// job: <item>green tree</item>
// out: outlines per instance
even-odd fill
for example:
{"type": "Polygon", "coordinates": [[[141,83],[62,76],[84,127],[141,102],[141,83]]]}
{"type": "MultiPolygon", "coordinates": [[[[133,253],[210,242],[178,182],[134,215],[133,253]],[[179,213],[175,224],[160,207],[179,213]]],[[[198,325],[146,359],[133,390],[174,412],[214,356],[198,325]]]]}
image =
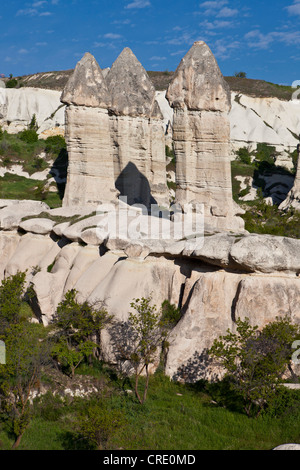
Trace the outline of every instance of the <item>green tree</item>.
{"type": "Polygon", "coordinates": [[[31,121],[29,124],[28,129],[37,132],[39,127],[38,128],[37,118],[36,120],[36,116],[37,115],[33,114],[31,121]]]}
{"type": "Polygon", "coordinates": [[[0,334],[3,335],[8,327],[13,324],[17,324],[22,320],[21,316],[22,308],[21,310],[25,289],[25,284],[26,272],[18,272],[18,273],[3,280],[0,287],[0,334]]]}
{"type": "Polygon", "coordinates": [[[90,442],[94,446],[99,450],[104,450],[108,448],[108,443],[109,441],[119,429],[125,427],[126,421],[123,412],[117,409],[112,409],[107,399],[102,398],[102,399],[96,401],[92,401],[88,406],[78,412],[74,426],[77,432],[90,442]]]}
{"type": "Polygon", "coordinates": [[[239,72],[235,72],[235,77],[240,78],[246,78],[247,76],[248,75],[244,72],[243,71],[239,72]]]}
{"type": "Polygon", "coordinates": [[[130,312],[128,323],[131,330],[131,348],[124,356],[123,360],[129,360],[133,367],[135,372],[135,394],[140,404],[144,403],[147,397],[150,375],[149,367],[157,358],[159,348],[163,349],[168,347],[168,337],[170,329],[178,312],[165,303],[162,309],[158,311],[156,305],[151,305],[152,300],[151,296],[147,298],[135,299],[130,305],[136,312],[130,312]],[[142,395],[139,390],[139,379],[144,372],[146,376],[146,380],[142,395]]]}
{"type": "Polygon", "coordinates": [[[30,323],[28,319],[28,311],[24,313],[25,280],[26,272],[19,272],[2,281],[0,288],[0,339],[5,343],[6,363],[0,365],[0,398],[1,410],[10,421],[15,438],[13,448],[17,448],[30,421],[30,394],[37,385],[42,366],[49,357],[49,350],[45,340],[46,330],[42,325],[30,323]]]}
{"type": "Polygon", "coordinates": [[[6,88],[16,88],[18,84],[18,83],[17,79],[13,78],[10,78],[6,83],[6,88]]]}
{"type": "Polygon", "coordinates": [[[226,376],[230,378],[233,389],[242,396],[244,403],[244,409],[247,415],[251,416],[254,410],[257,417],[274,397],[282,382],[283,375],[291,363],[293,341],[299,336],[299,327],[292,324],[288,318],[278,318],[260,331],[257,326],[251,326],[248,319],[242,320],[238,319],[236,323],[236,334],[228,330],[226,335],[215,340],[208,353],[222,365],[226,372],[226,376]]]}
{"type": "Polygon", "coordinates": [[[59,305],[52,322],[54,329],[54,333],[53,338],[55,342],[52,353],[54,357],[69,371],[71,377],[73,378],[77,367],[86,359],[92,356],[95,352],[100,350],[101,331],[112,319],[103,306],[97,307],[97,305],[93,305],[86,301],[81,303],[76,300],[77,291],[73,289],[67,292],[64,299],[59,305]]]}
{"type": "Polygon", "coordinates": [[[244,147],[237,150],[239,151],[236,152],[237,156],[237,159],[242,163],[249,165],[251,165],[252,161],[251,158],[251,154],[248,149],[249,148],[244,147]]]}

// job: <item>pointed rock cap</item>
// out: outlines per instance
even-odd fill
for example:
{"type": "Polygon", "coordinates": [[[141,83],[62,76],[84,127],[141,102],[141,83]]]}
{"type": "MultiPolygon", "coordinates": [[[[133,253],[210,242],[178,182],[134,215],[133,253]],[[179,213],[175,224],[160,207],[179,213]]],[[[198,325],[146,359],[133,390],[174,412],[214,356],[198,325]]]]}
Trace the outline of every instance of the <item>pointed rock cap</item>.
{"type": "Polygon", "coordinates": [[[111,95],[112,101],[111,111],[116,115],[131,116],[142,116],[150,118],[155,98],[155,89],[146,71],[133,53],[129,48],[125,48],[113,64],[106,78],[107,84],[111,95]]]}
{"type": "Polygon", "coordinates": [[[171,107],[176,108],[184,108],[185,106],[190,110],[194,110],[199,111],[203,110],[229,112],[231,105],[231,96],[230,89],[221,72],[215,58],[207,44],[202,41],[197,41],[192,47],[180,63],[168,88],[166,96],[171,107]]]}
{"type": "Polygon", "coordinates": [[[65,87],[61,96],[61,102],[68,104],[72,104],[80,106],[94,107],[107,108],[110,104],[110,97],[104,76],[103,76],[102,71],[94,57],[90,53],[86,53],[82,59],[77,64],[73,74],[70,78],[65,87]]]}

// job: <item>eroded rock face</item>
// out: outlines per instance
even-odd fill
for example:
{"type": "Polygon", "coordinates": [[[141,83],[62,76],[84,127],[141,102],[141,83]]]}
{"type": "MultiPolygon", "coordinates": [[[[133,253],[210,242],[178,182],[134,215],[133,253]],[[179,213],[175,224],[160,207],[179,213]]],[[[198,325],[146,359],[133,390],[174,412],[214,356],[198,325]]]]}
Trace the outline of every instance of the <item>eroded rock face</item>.
{"type": "Polygon", "coordinates": [[[134,54],[129,48],[125,48],[121,53],[113,64],[106,78],[108,88],[111,94],[111,110],[114,114],[119,115],[136,117],[141,116],[147,118],[151,117],[153,110],[155,98],[155,89],[145,70],[134,54]]]}
{"type": "Polygon", "coordinates": [[[122,197],[126,197],[128,204],[143,204],[149,208],[151,204],[168,205],[168,191],[166,181],[166,168],[164,126],[163,116],[155,99],[155,89],[145,70],[129,48],[125,48],[114,63],[107,76],[107,84],[112,96],[111,117],[111,129],[116,186],[122,197]]]}
{"type": "Polygon", "coordinates": [[[223,77],[212,53],[207,45],[202,42],[196,42],[181,62],[167,91],[166,97],[174,110],[173,133],[174,149],[176,157],[176,201],[182,205],[188,204],[194,201],[204,204],[207,223],[220,229],[240,230],[243,226],[241,219],[237,218],[232,198],[232,189],[230,159],[230,124],[228,116],[231,106],[230,90],[223,77]]]}
{"type": "MultiPolygon", "coordinates": [[[[165,300],[179,307],[182,313],[181,320],[172,331],[166,365],[166,374],[174,379],[191,382],[204,378],[212,378],[218,372],[207,356],[207,350],[216,338],[226,333],[227,328],[234,332],[237,318],[249,318],[252,325],[264,326],[278,317],[287,315],[295,323],[300,323],[299,255],[299,240],[259,235],[237,235],[222,233],[196,240],[149,240],[111,239],[95,241],[92,235],[86,238],[86,245],[81,245],[85,232],[102,217],[89,212],[88,217],[76,223],[70,221],[60,237],[54,236],[55,228],[62,222],[55,222],[51,233],[46,235],[32,233],[34,223],[39,223],[39,219],[28,219],[27,223],[19,222],[24,231],[0,231],[0,280],[27,269],[26,286],[31,283],[36,295],[34,303],[36,315],[44,324],[48,324],[67,291],[76,288],[78,301],[104,304],[114,319],[113,325],[102,332],[103,359],[117,363],[117,347],[124,338],[131,303],[134,299],[151,296],[158,309],[165,300]]],[[[163,232],[170,222],[164,221],[163,232]]],[[[151,217],[141,216],[147,223],[151,217]]],[[[54,214],[61,212],[55,208],[54,214]]],[[[74,211],[66,211],[71,216],[74,211]]],[[[13,210],[14,202],[9,207],[13,210]]]]}
{"type": "Polygon", "coordinates": [[[67,104],[65,115],[66,127],[66,140],[69,160],[67,181],[63,203],[64,207],[75,205],[94,204],[116,200],[117,192],[115,188],[114,168],[110,135],[110,125],[108,111],[110,104],[110,96],[105,79],[99,66],[91,54],[86,54],[77,65],[74,72],[62,94],[61,101],[67,104]]]}
{"type": "Polygon", "coordinates": [[[95,59],[90,53],[86,53],[82,59],[77,64],[73,74],[70,78],[61,96],[61,101],[68,105],[85,106],[89,107],[102,108],[106,109],[110,104],[110,95],[101,69],[95,59]]]}
{"type": "Polygon", "coordinates": [[[300,159],[299,157],[300,153],[298,153],[298,157],[297,168],[294,184],[285,201],[283,201],[279,207],[279,208],[283,210],[287,210],[293,207],[294,208],[298,210],[300,210],[300,159]]]}
{"type": "Polygon", "coordinates": [[[171,106],[175,109],[179,108],[197,111],[203,111],[203,110],[229,113],[231,106],[231,101],[230,90],[222,75],[216,60],[208,46],[202,40],[195,43],[182,60],[177,69],[166,96],[171,106]]]}
{"type": "Polygon", "coordinates": [[[77,205],[84,203],[104,203],[114,201],[119,194],[127,199],[128,204],[140,203],[148,207],[155,203],[168,205],[168,190],[166,182],[166,169],[164,127],[163,117],[155,100],[155,90],[145,70],[130,49],[125,48],[105,77],[93,56],[87,53],[78,64],[61,97],[62,102],[67,103],[66,116],[66,138],[69,156],[68,179],[64,199],[64,206],[77,205]]]}

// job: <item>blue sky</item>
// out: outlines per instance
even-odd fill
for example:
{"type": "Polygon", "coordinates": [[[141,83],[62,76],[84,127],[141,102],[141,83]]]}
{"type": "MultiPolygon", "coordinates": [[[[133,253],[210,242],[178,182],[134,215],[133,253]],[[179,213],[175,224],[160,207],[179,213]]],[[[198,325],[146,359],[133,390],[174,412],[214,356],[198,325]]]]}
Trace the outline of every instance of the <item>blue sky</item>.
{"type": "Polygon", "coordinates": [[[117,57],[124,47],[130,47],[147,70],[175,70],[181,59],[196,40],[204,40],[214,53],[224,75],[232,75],[239,71],[245,71],[249,77],[290,85],[296,80],[300,80],[300,0],[275,0],[271,1],[257,0],[214,0],[210,1],[174,0],[36,0],[29,1],[9,0],[1,5],[0,16],[0,72],[7,75],[11,73],[15,76],[48,71],[72,69],[87,51],[93,54],[102,68],[109,67],[117,57]]]}

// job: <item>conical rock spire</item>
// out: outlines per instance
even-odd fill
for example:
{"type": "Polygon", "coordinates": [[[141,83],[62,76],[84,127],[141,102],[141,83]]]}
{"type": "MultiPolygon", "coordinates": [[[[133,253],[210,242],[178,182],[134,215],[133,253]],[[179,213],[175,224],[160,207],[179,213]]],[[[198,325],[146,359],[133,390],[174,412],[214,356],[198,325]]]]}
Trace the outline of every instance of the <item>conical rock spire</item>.
{"type": "Polygon", "coordinates": [[[125,48],[113,64],[106,78],[108,87],[111,94],[112,102],[111,110],[115,115],[132,116],[136,116],[151,117],[152,110],[154,106],[155,96],[155,89],[146,71],[133,53],[129,48],[125,48]]]}
{"type": "Polygon", "coordinates": [[[210,49],[204,41],[197,41],[192,47],[181,61],[169,86],[166,96],[172,108],[182,108],[186,106],[188,110],[203,111],[201,110],[214,111],[229,112],[231,105],[231,99],[230,90],[220,70],[216,60],[210,49]]]}
{"type": "Polygon", "coordinates": [[[104,108],[105,109],[110,106],[110,97],[104,76],[100,67],[94,57],[90,53],[86,53],[82,59],[77,64],[73,74],[70,78],[61,96],[61,101],[69,105],[71,104],[81,106],[104,108]]]}

